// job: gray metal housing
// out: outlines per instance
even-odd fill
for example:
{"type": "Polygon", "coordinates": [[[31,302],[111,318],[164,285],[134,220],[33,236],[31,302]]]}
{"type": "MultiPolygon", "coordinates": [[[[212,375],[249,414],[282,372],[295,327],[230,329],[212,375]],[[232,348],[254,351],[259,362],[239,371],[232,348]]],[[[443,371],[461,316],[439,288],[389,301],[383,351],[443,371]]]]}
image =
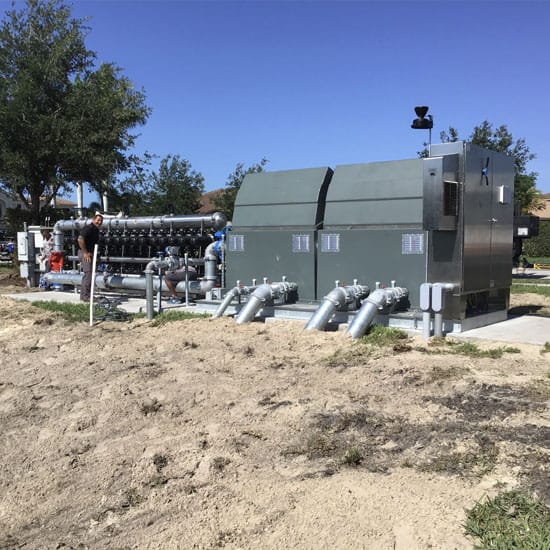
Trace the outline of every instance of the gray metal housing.
{"type": "Polygon", "coordinates": [[[337,166],[334,173],[328,168],[253,174],[246,177],[237,196],[233,231],[228,240],[227,282],[230,287],[238,280],[247,285],[254,279],[280,280],[283,276],[298,284],[299,301],[319,300],[333,289],[337,280],[344,285],[390,286],[394,282],[407,288],[410,308],[420,311],[420,285],[427,283],[447,283],[453,290],[447,293],[442,313],[445,319],[462,320],[469,316],[507,310],[511,282],[512,260],[514,166],[512,158],[465,142],[432,145],[430,158],[337,166]]]}
{"type": "Polygon", "coordinates": [[[514,171],[512,158],[468,143],[458,142],[432,146],[430,158],[336,167],[327,196],[324,227],[319,236],[318,280],[320,293],[332,287],[335,278],[346,281],[357,280],[372,287],[377,281],[389,287],[391,279],[408,288],[411,308],[419,308],[419,284],[442,282],[454,284],[456,290],[447,298],[444,315],[448,319],[463,319],[469,315],[507,309],[512,268],[513,186],[514,171]]]}
{"type": "Polygon", "coordinates": [[[271,281],[279,281],[285,278],[298,284],[298,300],[316,300],[316,247],[317,229],[322,226],[326,193],[333,170],[327,167],[318,168],[249,174],[245,178],[237,196],[233,219],[233,230],[228,236],[226,281],[229,288],[239,281],[249,286],[254,278],[259,284],[265,278],[271,281]]]}

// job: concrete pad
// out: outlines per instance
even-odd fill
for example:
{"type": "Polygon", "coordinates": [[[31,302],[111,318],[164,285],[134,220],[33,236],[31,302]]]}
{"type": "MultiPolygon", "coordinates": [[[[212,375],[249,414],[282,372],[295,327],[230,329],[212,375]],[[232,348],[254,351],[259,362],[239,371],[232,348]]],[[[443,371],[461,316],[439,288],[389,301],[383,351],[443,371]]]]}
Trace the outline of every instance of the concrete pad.
{"type": "MultiPolygon", "coordinates": [[[[37,292],[24,292],[12,294],[4,294],[4,296],[18,300],[26,300],[31,302],[42,301],[48,301],[62,303],[81,303],[79,294],[74,292],[52,291],[39,291],[37,292]]],[[[126,296],[114,295],[109,295],[108,298],[121,298],[121,303],[119,308],[131,313],[145,312],[145,300],[137,298],[130,298],[126,296]]]]}
{"type": "MultiPolygon", "coordinates": [[[[80,303],[80,297],[78,293],[63,291],[31,291],[12,294],[3,294],[4,296],[18,300],[26,300],[31,302],[40,301],[49,301],[61,303],[80,303]]],[[[132,314],[139,313],[146,313],[146,302],[145,298],[133,297],[117,293],[109,293],[101,292],[98,296],[103,296],[109,299],[119,299],[120,303],[117,307],[122,310],[132,314]]],[[[192,306],[186,309],[185,304],[169,304],[166,299],[162,299],[162,310],[176,309],[181,310],[195,311],[198,309],[192,306]]],[[[157,302],[155,297],[154,308],[156,312],[157,306],[157,302]]]]}
{"type": "MultiPolygon", "coordinates": [[[[452,338],[463,339],[491,340],[509,343],[524,343],[538,345],[543,345],[550,340],[550,318],[527,315],[509,319],[482,327],[469,330],[459,333],[452,333],[452,338]]],[[[79,303],[79,294],[74,292],[54,291],[48,291],[36,292],[32,291],[13,294],[6,294],[6,296],[19,300],[38,301],[52,301],[68,303],[79,303]]],[[[101,294],[109,298],[121,298],[119,308],[129,313],[146,313],[146,302],[144,298],[130,297],[116,293],[106,294],[102,292],[101,294]]],[[[164,299],[162,305],[163,310],[193,311],[198,313],[213,312],[210,310],[206,310],[199,305],[187,307],[183,304],[170,304],[164,299]]],[[[153,308],[158,309],[156,300],[153,308]]]]}
{"type": "Polygon", "coordinates": [[[512,343],[524,343],[538,345],[543,345],[547,342],[550,342],[550,317],[525,316],[511,318],[501,322],[470,330],[460,333],[452,334],[453,338],[462,339],[476,339],[491,340],[512,343]]]}

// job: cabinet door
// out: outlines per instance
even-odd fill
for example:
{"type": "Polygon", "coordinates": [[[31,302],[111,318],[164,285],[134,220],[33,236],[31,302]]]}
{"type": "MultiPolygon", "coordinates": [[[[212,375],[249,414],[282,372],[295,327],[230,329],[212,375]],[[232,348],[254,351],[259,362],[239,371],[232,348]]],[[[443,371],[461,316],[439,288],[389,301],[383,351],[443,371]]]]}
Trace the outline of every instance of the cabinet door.
{"type": "Polygon", "coordinates": [[[464,223],[463,254],[464,252],[463,269],[464,291],[468,292],[490,288],[491,270],[491,248],[493,177],[491,153],[477,148],[470,148],[467,143],[465,158],[465,178],[463,202],[464,223]]]}

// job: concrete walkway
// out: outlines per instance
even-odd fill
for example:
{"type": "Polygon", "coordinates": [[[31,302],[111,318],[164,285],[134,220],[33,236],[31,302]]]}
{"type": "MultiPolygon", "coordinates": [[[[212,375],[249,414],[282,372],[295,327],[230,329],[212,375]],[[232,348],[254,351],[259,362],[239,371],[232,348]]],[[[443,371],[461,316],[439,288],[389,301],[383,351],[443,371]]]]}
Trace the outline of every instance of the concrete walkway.
{"type": "Polygon", "coordinates": [[[532,315],[511,318],[504,321],[483,327],[470,330],[460,333],[452,333],[453,338],[470,339],[491,340],[509,343],[524,343],[538,345],[543,345],[547,342],[550,342],[550,317],[540,317],[532,315]]]}

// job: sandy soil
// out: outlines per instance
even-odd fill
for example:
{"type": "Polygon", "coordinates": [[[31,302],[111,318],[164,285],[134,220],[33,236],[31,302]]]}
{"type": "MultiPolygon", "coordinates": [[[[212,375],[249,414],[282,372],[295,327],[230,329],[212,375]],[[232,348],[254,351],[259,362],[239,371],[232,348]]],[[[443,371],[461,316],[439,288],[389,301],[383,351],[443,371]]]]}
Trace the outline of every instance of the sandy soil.
{"type": "MultiPolygon", "coordinates": [[[[550,354],[530,345],[515,346],[500,358],[475,358],[453,352],[453,345],[429,345],[415,337],[383,348],[350,341],[341,333],[304,332],[302,322],[277,322],[236,326],[232,319],[192,319],[154,328],[141,318],[131,322],[72,325],[27,303],[0,297],[0,450],[0,548],[224,548],[460,549],[473,547],[463,533],[464,512],[482,497],[514,488],[526,490],[550,502],[550,354]]],[[[518,297],[516,305],[550,306],[550,300],[530,295],[518,297]]],[[[480,348],[497,349],[501,344],[486,342],[480,348]]]]}

